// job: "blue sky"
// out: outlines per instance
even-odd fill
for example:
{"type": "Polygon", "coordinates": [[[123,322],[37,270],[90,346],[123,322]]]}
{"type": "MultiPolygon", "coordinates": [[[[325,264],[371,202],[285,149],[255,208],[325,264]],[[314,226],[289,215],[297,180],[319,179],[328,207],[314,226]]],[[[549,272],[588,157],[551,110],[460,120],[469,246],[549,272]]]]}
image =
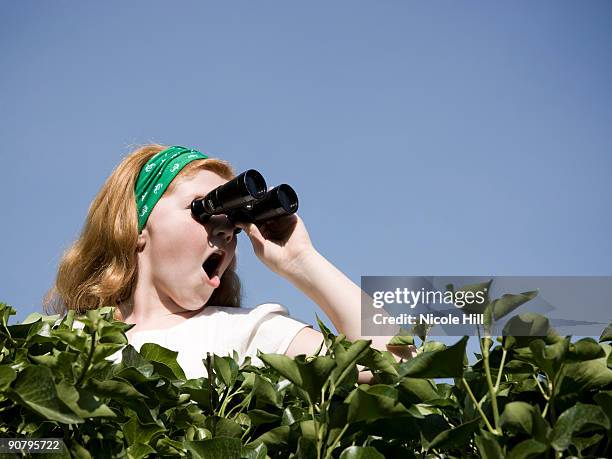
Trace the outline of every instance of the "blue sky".
{"type": "MultiPolygon", "coordinates": [[[[0,7],[0,134],[4,169],[0,186],[2,263],[0,269],[0,299],[18,309],[16,321],[41,308],[41,298],[52,283],[61,253],[79,233],[90,202],[114,167],[132,147],[149,141],[190,146],[231,161],[238,171],[257,167],[271,184],[290,182],[300,195],[300,212],[319,251],[358,283],[361,275],[612,275],[612,255],[610,206],[612,153],[612,5],[606,1],[476,2],[179,2],[141,1],[123,2],[4,2],[0,7]]],[[[268,271],[253,255],[244,235],[239,246],[240,274],[245,286],[245,307],[272,300],[286,305],[294,317],[313,324],[319,308],[287,282],[268,271]]]]}

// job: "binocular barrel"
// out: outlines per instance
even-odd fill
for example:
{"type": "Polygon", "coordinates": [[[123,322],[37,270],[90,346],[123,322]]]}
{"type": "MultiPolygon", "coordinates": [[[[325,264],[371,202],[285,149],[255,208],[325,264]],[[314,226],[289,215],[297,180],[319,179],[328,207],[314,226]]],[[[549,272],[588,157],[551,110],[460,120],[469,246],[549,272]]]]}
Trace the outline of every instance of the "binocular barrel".
{"type": "Polygon", "coordinates": [[[231,222],[251,222],[258,223],[285,215],[294,214],[298,208],[298,196],[291,186],[284,184],[279,185],[267,191],[265,179],[258,171],[251,169],[242,173],[222,186],[216,188],[207,194],[204,198],[196,199],[191,204],[192,216],[204,224],[212,215],[225,214],[231,222]]]}
{"type": "Polygon", "coordinates": [[[290,185],[282,184],[269,190],[265,197],[260,200],[238,209],[231,211],[227,214],[231,222],[250,222],[259,223],[285,215],[289,215],[295,213],[298,208],[298,198],[296,193],[290,185]]]}
{"type": "Polygon", "coordinates": [[[192,214],[199,220],[206,219],[213,215],[224,214],[233,209],[242,207],[256,200],[263,198],[266,194],[267,185],[262,175],[254,169],[250,169],[240,174],[233,179],[209,192],[204,198],[194,200],[191,205],[192,214]]]}

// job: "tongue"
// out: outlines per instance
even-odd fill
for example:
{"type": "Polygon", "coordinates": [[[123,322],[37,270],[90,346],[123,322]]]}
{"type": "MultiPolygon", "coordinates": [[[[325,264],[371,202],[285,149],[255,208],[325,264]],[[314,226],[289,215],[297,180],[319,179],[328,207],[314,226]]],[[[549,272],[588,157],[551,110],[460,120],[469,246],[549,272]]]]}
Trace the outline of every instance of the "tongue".
{"type": "Polygon", "coordinates": [[[215,288],[218,288],[220,284],[220,279],[218,275],[214,275],[213,277],[209,279],[209,284],[215,288]]]}

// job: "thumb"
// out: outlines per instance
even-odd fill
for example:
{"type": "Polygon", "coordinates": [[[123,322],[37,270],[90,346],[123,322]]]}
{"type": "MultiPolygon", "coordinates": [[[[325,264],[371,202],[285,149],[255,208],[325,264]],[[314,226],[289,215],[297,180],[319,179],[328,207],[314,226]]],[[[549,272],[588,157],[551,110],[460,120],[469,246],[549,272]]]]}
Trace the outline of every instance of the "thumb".
{"type": "Polygon", "coordinates": [[[242,229],[246,233],[250,240],[253,249],[255,254],[259,257],[263,254],[265,245],[265,239],[261,233],[258,227],[253,223],[236,223],[235,227],[236,226],[242,229]]]}
{"type": "Polygon", "coordinates": [[[253,223],[244,222],[240,222],[235,224],[235,226],[242,229],[247,235],[251,241],[254,245],[257,243],[262,244],[265,240],[258,227],[253,223]]]}

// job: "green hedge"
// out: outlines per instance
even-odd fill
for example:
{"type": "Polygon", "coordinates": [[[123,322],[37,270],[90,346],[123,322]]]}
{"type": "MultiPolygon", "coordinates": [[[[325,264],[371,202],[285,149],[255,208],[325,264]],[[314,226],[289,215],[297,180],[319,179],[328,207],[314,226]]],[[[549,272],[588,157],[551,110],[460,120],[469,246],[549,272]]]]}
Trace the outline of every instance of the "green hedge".
{"type": "MultiPolygon", "coordinates": [[[[112,307],[89,312],[78,319],[86,325],[83,329],[73,328],[74,314],[70,312],[57,326],[58,316],[31,315],[21,324],[7,325],[14,309],[0,302],[0,437],[63,438],[67,448],[63,454],[45,457],[144,457],[245,458],[288,457],[311,458],[455,457],[514,458],[541,457],[609,457],[612,412],[611,327],[606,328],[599,341],[587,338],[575,342],[557,335],[543,316],[526,313],[510,320],[544,332],[545,337],[491,338],[485,335],[480,339],[481,353],[474,365],[468,365],[465,336],[451,346],[422,338],[416,358],[398,364],[390,354],[372,349],[367,341],[350,342],[331,333],[320,321],[328,354],[315,357],[259,354],[266,367],[253,367],[248,359],[239,366],[234,357],[212,355],[202,356],[210,377],[186,380],[173,352],[150,342],[137,351],[128,344],[118,365],[106,359],[127,344],[125,332],[129,325],[112,320],[112,307]],[[357,363],[372,370],[376,380],[370,385],[357,385],[357,363]],[[454,384],[435,382],[434,378],[453,378],[454,384]]],[[[505,294],[506,303],[492,302],[488,306],[494,314],[496,307],[505,314],[529,299],[505,294]]],[[[394,344],[412,344],[412,337],[395,337],[394,344]]]]}

